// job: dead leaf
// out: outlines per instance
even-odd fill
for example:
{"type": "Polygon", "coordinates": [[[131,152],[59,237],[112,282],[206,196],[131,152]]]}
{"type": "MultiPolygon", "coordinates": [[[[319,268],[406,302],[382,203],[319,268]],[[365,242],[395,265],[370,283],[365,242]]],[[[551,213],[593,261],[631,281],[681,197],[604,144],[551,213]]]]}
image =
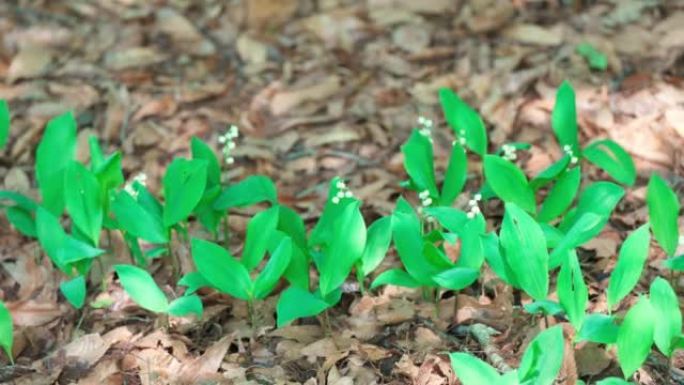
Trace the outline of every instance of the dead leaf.
{"type": "Polygon", "coordinates": [[[45,74],[50,64],[52,63],[54,54],[49,48],[37,46],[29,46],[21,48],[13,59],[7,71],[7,80],[12,83],[20,79],[32,78],[39,77],[45,74]]]}

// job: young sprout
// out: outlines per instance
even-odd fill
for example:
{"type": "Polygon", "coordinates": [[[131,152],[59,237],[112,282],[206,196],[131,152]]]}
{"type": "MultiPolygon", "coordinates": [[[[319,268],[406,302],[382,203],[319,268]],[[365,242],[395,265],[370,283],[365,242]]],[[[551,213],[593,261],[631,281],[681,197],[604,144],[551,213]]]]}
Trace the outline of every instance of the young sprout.
{"type": "Polygon", "coordinates": [[[133,188],[133,186],[136,182],[143,186],[146,186],[147,180],[147,175],[144,173],[139,173],[128,183],[125,185],[124,190],[130,195],[134,198],[137,198],[138,192],[137,190],[133,188]]]}
{"type": "Polygon", "coordinates": [[[239,135],[238,126],[231,124],[226,132],[218,138],[218,142],[223,145],[222,152],[226,164],[233,164],[235,159],[231,156],[231,152],[236,146],[235,140],[239,135]]]}
{"type": "Polygon", "coordinates": [[[342,199],[350,199],[354,198],[354,194],[353,194],[342,180],[341,180],[336,183],[336,186],[338,190],[338,191],[334,197],[331,200],[333,204],[338,204],[340,203],[342,199]]]}
{"type": "Polygon", "coordinates": [[[569,145],[564,145],[563,148],[564,153],[568,154],[571,158],[571,164],[576,164],[578,163],[578,159],[574,154],[571,146],[569,145]]]}
{"type": "Polygon", "coordinates": [[[478,202],[481,201],[482,197],[480,193],[476,193],[473,197],[473,199],[469,200],[468,204],[469,210],[467,214],[467,218],[471,219],[475,218],[475,216],[481,212],[479,207],[478,202]]]}

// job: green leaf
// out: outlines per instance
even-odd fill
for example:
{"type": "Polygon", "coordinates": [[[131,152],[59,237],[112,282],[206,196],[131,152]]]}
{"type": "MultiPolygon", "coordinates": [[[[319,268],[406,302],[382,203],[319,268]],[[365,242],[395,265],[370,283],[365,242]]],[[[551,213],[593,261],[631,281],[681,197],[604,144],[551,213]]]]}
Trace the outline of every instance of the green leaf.
{"type": "Polygon", "coordinates": [[[479,385],[500,384],[502,380],[500,375],[493,367],[478,358],[466,353],[450,353],[449,355],[452,367],[458,378],[463,385],[479,385]]]}
{"type": "Polygon", "coordinates": [[[392,234],[392,224],[391,217],[382,217],[373,222],[368,229],[367,240],[364,251],[357,264],[356,268],[359,276],[364,278],[379,266],[388,251],[391,242],[392,234]]]}
{"type": "Polygon", "coordinates": [[[483,253],[488,264],[494,273],[506,283],[515,287],[520,287],[515,278],[512,271],[506,262],[501,252],[499,239],[496,233],[492,232],[482,237],[483,245],[483,253]]]}
{"type": "Polygon", "coordinates": [[[111,208],[115,216],[117,221],[125,231],[137,237],[152,243],[168,243],[168,233],[164,227],[161,216],[158,215],[146,209],[127,192],[123,190],[116,194],[111,204],[111,208]]]}
{"type": "Polygon", "coordinates": [[[291,286],[281,293],[276,306],[277,316],[277,327],[279,328],[299,318],[314,316],[320,313],[333,305],[316,295],[296,286],[291,286]]]}
{"type": "Polygon", "coordinates": [[[233,258],[227,250],[220,246],[210,242],[195,238],[191,240],[191,249],[194,261],[198,270],[211,285],[220,291],[242,300],[252,300],[252,284],[251,279],[247,270],[242,264],[233,258]]]}
{"type": "Polygon", "coordinates": [[[411,180],[419,191],[428,190],[431,197],[436,197],[439,195],[435,180],[433,158],[433,150],[430,138],[420,133],[418,130],[414,129],[408,140],[400,147],[403,154],[404,167],[411,180]]]}
{"type": "Polygon", "coordinates": [[[488,142],[485,125],[478,113],[464,102],[458,95],[448,88],[441,88],[439,91],[439,99],[447,122],[459,138],[465,137],[466,145],[473,151],[483,157],[487,153],[488,142]]]}
{"type": "Polygon", "coordinates": [[[554,383],[563,362],[563,354],[565,345],[561,326],[559,325],[550,328],[538,334],[528,346],[521,360],[518,372],[518,378],[521,384],[527,382],[537,385],[550,385],[554,383]]]}
{"type": "Polygon", "coordinates": [[[12,316],[10,312],[2,301],[0,301],[0,345],[3,349],[7,355],[9,359],[12,364],[14,363],[13,358],[12,352],[13,340],[13,323],[12,316]]]}
{"type": "Polygon", "coordinates": [[[169,227],[186,219],[201,200],[205,188],[207,175],[207,161],[203,160],[191,160],[180,158],[175,158],[169,166],[163,179],[165,202],[163,217],[163,223],[165,227],[169,227]]]}
{"type": "Polygon", "coordinates": [[[569,250],[580,246],[595,237],[601,230],[605,223],[604,218],[591,212],[589,212],[582,215],[573,225],[561,239],[553,250],[550,257],[550,267],[554,268],[562,264],[564,258],[569,250]]]}
{"type": "Polygon", "coordinates": [[[60,290],[69,303],[73,306],[78,309],[82,308],[85,302],[86,292],[86,282],[84,276],[80,275],[75,278],[71,280],[62,282],[60,285],[60,290]]]}
{"type": "Polygon", "coordinates": [[[440,205],[445,206],[450,206],[462,191],[467,180],[467,157],[464,149],[456,140],[452,146],[450,159],[444,176],[440,198],[440,205]]]}
{"type": "Polygon", "coordinates": [[[279,214],[278,229],[288,235],[296,245],[303,249],[307,249],[306,228],[303,220],[296,211],[286,206],[279,205],[279,214]]]}
{"type": "Polygon", "coordinates": [[[264,258],[268,245],[268,241],[276,229],[278,222],[280,209],[277,205],[258,213],[248,223],[247,228],[245,244],[243,253],[240,262],[250,271],[259,265],[264,258]]]}
{"type": "Polygon", "coordinates": [[[549,222],[565,212],[572,203],[578,191],[581,180],[581,171],[580,167],[575,167],[562,173],[553,186],[549,191],[547,196],[542,205],[537,218],[540,222],[549,222]]]}
{"type": "Polygon", "coordinates": [[[221,171],[219,162],[213,150],[203,141],[197,137],[193,136],[191,139],[191,146],[192,158],[198,160],[205,160],[207,163],[207,187],[218,185],[221,183],[221,171]]]}
{"type": "Polygon", "coordinates": [[[580,55],[585,58],[590,68],[596,70],[605,71],[608,67],[608,60],[607,56],[598,50],[591,44],[586,42],[576,45],[576,52],[580,55]]]}
{"type": "Polygon", "coordinates": [[[479,276],[479,270],[465,267],[455,267],[443,271],[433,277],[433,279],[440,287],[452,290],[461,290],[473,284],[479,276]]]}
{"type": "Polygon", "coordinates": [[[676,271],[684,271],[684,254],[678,256],[667,259],[663,261],[663,266],[669,269],[676,271]]]}
{"type": "Polygon", "coordinates": [[[500,157],[492,155],[486,155],[484,158],[484,173],[488,184],[500,199],[506,202],[514,203],[529,213],[535,213],[536,207],[534,192],[529,186],[527,179],[522,171],[514,164],[500,157]]]}
{"type": "Polygon", "coordinates": [[[677,295],[667,281],[661,277],[657,277],[651,284],[650,289],[650,302],[653,308],[655,321],[654,338],[655,343],[659,350],[667,357],[671,357],[674,350],[673,343],[677,337],[681,335],[682,323],[682,316],[677,295]]]}
{"type": "Polygon", "coordinates": [[[64,194],[66,209],[71,217],[74,224],[82,233],[86,235],[93,245],[98,246],[104,215],[103,210],[103,198],[97,178],[85,167],[80,163],[76,161],[72,161],[66,166],[64,177],[64,194]]]}
{"type": "Polygon", "coordinates": [[[20,232],[24,235],[30,237],[37,237],[36,227],[35,220],[32,214],[28,211],[24,209],[19,206],[13,206],[6,209],[6,215],[9,222],[20,232]]]}
{"type": "Polygon", "coordinates": [[[587,341],[604,344],[612,344],[616,342],[619,330],[619,326],[615,322],[615,317],[598,313],[593,313],[587,315],[584,319],[582,326],[576,338],[577,342],[583,341],[587,341]]]}
{"type": "Polygon", "coordinates": [[[217,199],[213,207],[220,210],[235,207],[242,207],[264,202],[268,202],[274,205],[277,201],[277,190],[275,185],[271,179],[267,177],[259,175],[251,175],[243,180],[226,188],[217,199]]]}
{"type": "Polygon", "coordinates": [[[416,288],[421,286],[421,283],[415,280],[413,277],[403,270],[399,269],[390,269],[383,272],[375,278],[370,287],[371,290],[383,285],[391,285],[412,288],[416,288]]]}
{"type": "Polygon", "coordinates": [[[558,278],[557,285],[557,293],[559,301],[565,312],[568,319],[576,331],[581,330],[588,301],[588,290],[583,278],[582,271],[576,253],[574,249],[569,258],[562,264],[558,278]]]}
{"type": "Polygon", "coordinates": [[[210,287],[211,285],[204,277],[201,273],[197,272],[191,272],[184,275],[178,282],[178,286],[186,286],[187,288],[184,294],[187,296],[194,293],[201,288],[206,287],[210,287]]]}
{"type": "Polygon", "coordinates": [[[36,176],[43,201],[42,205],[55,215],[61,215],[64,205],[64,170],[74,157],[76,148],[76,121],[70,111],[49,121],[46,127],[36,153],[36,176]]]}
{"type": "Polygon", "coordinates": [[[618,332],[617,341],[617,357],[625,379],[630,378],[635,371],[641,366],[648,356],[651,351],[651,347],[653,343],[654,328],[655,324],[653,309],[647,297],[641,297],[637,303],[628,311],[618,332]]]}
{"type": "Polygon", "coordinates": [[[664,179],[657,174],[653,174],[648,184],[646,199],[653,233],[660,246],[664,249],[668,256],[673,256],[677,248],[679,235],[677,219],[679,214],[680,206],[677,196],[664,179]]]}
{"type": "Polygon", "coordinates": [[[556,97],[556,101],[552,113],[552,126],[555,134],[561,146],[569,146],[577,157],[579,154],[578,130],[577,121],[575,99],[575,93],[569,82],[564,81],[557,90],[556,97]]]}
{"type": "Polygon", "coordinates": [[[271,255],[267,264],[254,282],[254,297],[261,300],[269,295],[287,268],[291,259],[293,246],[292,241],[289,237],[283,237],[276,249],[271,255]]]}
{"type": "Polygon", "coordinates": [[[467,222],[460,232],[459,235],[461,239],[461,250],[456,265],[458,267],[464,267],[474,269],[479,271],[484,261],[484,253],[482,241],[482,236],[484,232],[484,226],[481,226],[480,222],[474,219],[467,222]]]}
{"type": "Polygon", "coordinates": [[[120,265],[113,266],[115,270],[123,288],[135,303],[147,310],[157,313],[164,313],[167,311],[169,304],[165,295],[156,283],[152,277],[147,271],[132,265],[120,265]]]}
{"type": "Polygon", "coordinates": [[[530,181],[530,187],[535,191],[545,186],[549,183],[553,181],[566,170],[569,165],[571,160],[570,156],[566,154],[561,158],[557,161],[553,163],[541,172],[530,181]]]}
{"type": "Polygon", "coordinates": [[[607,290],[607,299],[609,308],[614,308],[637,284],[642,272],[646,260],[648,256],[650,241],[650,236],[648,222],[630,234],[621,246],[616,266],[611,274],[609,284],[607,290]]]}
{"type": "Polygon", "coordinates": [[[622,379],[614,377],[610,377],[597,382],[596,385],[633,385],[633,383],[631,382],[626,381],[622,379]]]}
{"type": "Polygon", "coordinates": [[[346,278],[354,265],[361,257],[364,251],[366,240],[366,228],[363,217],[359,209],[359,202],[355,201],[347,204],[335,223],[333,233],[335,235],[319,267],[320,274],[319,285],[323,297],[343,284],[346,278]]]}
{"type": "Polygon", "coordinates": [[[591,184],[581,192],[576,208],[567,213],[559,225],[559,229],[566,234],[585,213],[593,213],[602,219],[596,225],[594,231],[598,234],[610,217],[612,212],[625,193],[624,189],[618,185],[610,182],[600,181],[591,184]]]}
{"type": "Polygon", "coordinates": [[[200,299],[197,295],[185,295],[174,300],[169,304],[168,309],[168,314],[172,316],[178,317],[182,317],[186,316],[190,314],[195,314],[198,318],[202,318],[203,307],[202,303],[200,299]]]}
{"type": "Polygon", "coordinates": [[[526,304],[523,306],[526,311],[531,314],[541,314],[549,316],[554,316],[563,312],[563,309],[560,304],[554,301],[550,300],[541,300],[539,301],[535,301],[529,304],[526,304]]]}
{"type": "Polygon", "coordinates": [[[612,178],[621,183],[629,186],[633,185],[636,179],[636,168],[630,155],[616,142],[609,139],[605,139],[595,141],[588,145],[582,152],[583,157],[608,173],[612,178]]]}
{"type": "Polygon", "coordinates": [[[7,143],[9,137],[10,123],[10,113],[7,102],[4,100],[0,100],[0,151],[4,148],[7,143]]]}
{"type": "Polygon", "coordinates": [[[470,220],[465,212],[457,208],[440,206],[430,207],[424,208],[424,213],[436,219],[439,223],[442,226],[452,233],[460,233],[461,230],[465,225],[470,220]]]}
{"type": "Polygon", "coordinates": [[[97,167],[93,171],[99,183],[100,187],[103,192],[103,196],[108,196],[108,192],[116,188],[124,183],[124,179],[121,162],[121,153],[117,151],[106,158],[101,166],[97,167]]]}
{"type": "Polygon", "coordinates": [[[505,252],[505,258],[513,273],[516,281],[526,293],[536,300],[542,300],[547,297],[549,284],[548,269],[549,257],[543,232],[537,222],[524,211],[513,203],[506,203],[505,212],[499,236],[501,244],[505,252]]]}

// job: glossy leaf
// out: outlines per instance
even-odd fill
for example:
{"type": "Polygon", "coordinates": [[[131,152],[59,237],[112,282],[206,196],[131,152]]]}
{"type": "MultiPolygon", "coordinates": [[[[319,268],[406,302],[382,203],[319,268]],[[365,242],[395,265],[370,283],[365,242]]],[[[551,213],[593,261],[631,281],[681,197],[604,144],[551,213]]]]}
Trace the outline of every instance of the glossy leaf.
{"type": "Polygon", "coordinates": [[[636,168],[630,155],[615,141],[608,139],[604,139],[595,141],[588,145],[582,152],[583,157],[608,173],[612,178],[621,183],[629,186],[633,185],[636,179],[636,168]]]}
{"type": "Polygon", "coordinates": [[[182,317],[186,316],[190,314],[195,314],[199,318],[201,318],[203,310],[203,306],[200,298],[196,295],[186,295],[181,297],[177,298],[170,303],[168,307],[168,314],[172,316],[178,317],[182,317]]]}
{"type": "Polygon", "coordinates": [[[486,155],[484,158],[484,173],[488,184],[500,199],[506,202],[514,203],[529,213],[535,213],[536,209],[535,199],[533,191],[529,186],[527,179],[522,171],[514,164],[500,157],[492,155],[486,155]]]}
{"type": "Polygon", "coordinates": [[[289,264],[291,259],[293,246],[292,241],[289,237],[283,237],[276,249],[271,255],[267,264],[254,282],[254,298],[262,299],[268,296],[274,288],[285,271],[289,264]]]}
{"type": "Polygon", "coordinates": [[[562,364],[565,345],[561,326],[554,326],[538,334],[530,343],[526,349],[519,366],[518,373],[518,378],[521,383],[529,383],[537,385],[552,385],[555,381],[562,364]]]}
{"type": "Polygon", "coordinates": [[[36,175],[42,198],[42,205],[55,215],[61,215],[64,205],[64,171],[69,163],[74,158],[76,147],[76,122],[71,111],[49,120],[37,149],[35,163],[36,175]]]}
{"type": "Polygon", "coordinates": [[[598,216],[602,219],[597,225],[598,231],[600,231],[608,220],[612,212],[625,194],[624,189],[615,183],[600,181],[591,184],[582,191],[579,197],[576,208],[567,213],[559,226],[560,230],[567,233],[570,228],[578,221],[581,216],[587,213],[592,213],[598,216]]]}
{"type": "Polygon", "coordinates": [[[248,223],[244,249],[240,262],[250,271],[260,264],[264,257],[268,246],[268,241],[276,229],[278,222],[280,209],[276,205],[255,215],[248,223]]]}
{"type": "Polygon", "coordinates": [[[378,219],[369,226],[367,234],[367,239],[364,251],[356,266],[357,272],[360,277],[365,277],[379,266],[386,254],[390,245],[392,237],[392,224],[391,217],[383,217],[378,219]]]}
{"type": "Polygon", "coordinates": [[[655,323],[653,309],[647,297],[641,297],[637,303],[628,311],[618,332],[617,341],[617,357],[625,379],[630,378],[635,371],[640,367],[649,355],[653,341],[655,323]]]}
{"type": "Polygon", "coordinates": [[[440,196],[440,205],[449,207],[463,190],[467,179],[467,157],[464,149],[456,140],[452,146],[451,154],[448,165],[445,173],[440,196]]]}
{"type": "Polygon", "coordinates": [[[207,179],[206,177],[207,187],[221,184],[221,170],[219,162],[213,150],[203,141],[197,137],[193,136],[191,140],[191,150],[193,159],[206,161],[207,165],[207,179]]]}
{"type": "Polygon", "coordinates": [[[430,138],[420,133],[418,130],[414,129],[406,143],[401,146],[401,150],[403,154],[404,167],[407,173],[419,191],[427,190],[433,198],[439,195],[435,180],[433,158],[433,150],[430,138]]]}
{"type": "Polygon", "coordinates": [[[450,89],[442,87],[439,91],[439,100],[447,122],[449,126],[453,129],[458,138],[465,137],[466,145],[474,152],[483,157],[487,153],[488,142],[485,125],[483,121],[477,112],[463,101],[459,96],[450,89]]]}
{"type": "Polygon", "coordinates": [[[473,284],[479,276],[479,270],[465,267],[454,267],[441,272],[433,277],[433,280],[442,288],[453,290],[461,290],[473,284]]]}
{"type": "Polygon", "coordinates": [[[651,223],[653,233],[660,246],[664,249],[668,256],[673,256],[677,248],[679,235],[678,226],[678,217],[680,206],[678,198],[674,191],[670,188],[665,180],[657,174],[653,174],[649,180],[646,199],[649,213],[649,220],[651,223]]]}
{"type": "Polygon", "coordinates": [[[86,282],[84,276],[80,275],[75,278],[68,281],[65,281],[60,284],[60,290],[69,303],[73,306],[78,309],[82,308],[85,302],[86,294],[86,282]]]}
{"type": "Polygon", "coordinates": [[[281,293],[276,306],[277,316],[277,327],[281,327],[299,318],[314,316],[335,304],[330,304],[320,297],[296,286],[291,286],[281,293]]]}
{"type": "Polygon", "coordinates": [[[677,337],[681,335],[682,325],[682,316],[677,295],[667,281],[661,277],[657,277],[651,284],[650,289],[650,302],[654,311],[655,326],[654,333],[654,340],[657,347],[665,356],[670,357],[674,350],[673,343],[677,337]]]}
{"type": "Polygon", "coordinates": [[[557,287],[557,293],[559,301],[565,312],[570,322],[576,331],[581,330],[588,301],[588,290],[583,278],[582,271],[576,253],[573,251],[568,259],[562,264],[558,278],[557,287]]]}
{"type": "Polygon", "coordinates": [[[564,172],[557,180],[553,186],[549,191],[547,196],[542,205],[537,217],[538,221],[549,222],[565,212],[572,203],[578,191],[581,180],[581,171],[580,167],[574,167],[564,172]]]}
{"type": "Polygon", "coordinates": [[[566,154],[558,160],[550,165],[545,169],[535,176],[530,182],[530,186],[533,190],[537,190],[545,186],[555,180],[566,170],[569,165],[571,160],[570,156],[566,154]]]}
{"type": "Polygon", "coordinates": [[[550,300],[539,300],[523,306],[526,311],[531,314],[541,314],[549,316],[554,316],[559,314],[563,312],[563,307],[558,303],[554,301],[550,300]]]}
{"type": "Polygon", "coordinates": [[[220,291],[242,300],[250,300],[253,298],[252,293],[252,282],[247,270],[241,263],[234,259],[226,249],[214,243],[195,238],[191,240],[191,248],[193,259],[198,270],[211,285],[220,291]]]}
{"type": "Polygon", "coordinates": [[[548,269],[549,257],[543,232],[535,220],[523,210],[513,203],[507,203],[501,229],[499,236],[501,244],[505,252],[505,257],[520,287],[533,298],[541,301],[547,297],[549,284],[548,269]]]}
{"type": "Polygon", "coordinates": [[[615,317],[598,313],[587,314],[582,325],[582,326],[576,338],[577,341],[588,341],[596,343],[609,344],[616,343],[619,330],[619,326],[615,322],[615,317]]]}
{"type": "Polygon", "coordinates": [[[605,218],[593,213],[589,212],[579,217],[579,218],[561,239],[553,250],[550,256],[550,265],[552,269],[562,264],[564,258],[569,250],[580,246],[592,239],[600,232],[605,223],[605,218]]]}
{"type": "Polygon", "coordinates": [[[611,274],[609,284],[607,290],[607,299],[609,308],[614,308],[637,284],[643,270],[649,252],[650,238],[649,228],[648,223],[643,225],[629,235],[623,243],[620,249],[616,266],[611,274]]]}
{"type": "Polygon", "coordinates": [[[575,100],[575,93],[569,82],[564,81],[557,90],[555,103],[552,114],[552,124],[553,130],[561,146],[569,145],[575,154],[579,156],[579,150],[578,131],[575,100]]]}
{"type": "Polygon", "coordinates": [[[464,385],[476,385],[501,384],[501,375],[491,366],[478,358],[466,353],[450,353],[449,355],[452,367],[459,381],[464,385]]]}
{"type": "Polygon", "coordinates": [[[36,227],[35,220],[31,213],[21,207],[17,206],[13,206],[8,208],[7,208],[5,213],[9,222],[20,232],[24,235],[30,237],[37,237],[36,227]]]}
{"type": "Polygon", "coordinates": [[[186,219],[194,209],[200,201],[203,195],[205,188],[207,176],[207,161],[203,160],[191,160],[180,158],[175,158],[169,166],[163,179],[165,202],[163,214],[163,223],[165,227],[169,227],[186,219]]]}
{"type": "Polygon", "coordinates": [[[375,279],[370,286],[371,290],[383,285],[391,285],[412,288],[416,288],[421,286],[421,283],[415,280],[413,277],[403,270],[399,269],[390,269],[383,272],[375,278],[375,279]]]}
{"type": "Polygon", "coordinates": [[[277,203],[277,190],[272,180],[267,177],[259,175],[252,175],[239,182],[231,185],[222,192],[214,204],[214,208],[220,210],[235,207],[242,207],[264,202],[268,202],[272,204],[277,203]]]}
{"type": "Polygon", "coordinates": [[[64,194],[66,209],[70,216],[74,224],[80,231],[86,235],[93,245],[98,246],[104,216],[103,207],[103,198],[98,180],[89,170],[80,163],[76,161],[72,161],[66,166],[64,177],[64,194]]]}
{"type": "Polygon", "coordinates": [[[13,321],[12,316],[10,312],[2,301],[0,301],[0,347],[2,347],[9,359],[12,364],[13,362],[12,348],[13,344],[13,321]]]}
{"type": "Polygon", "coordinates": [[[185,292],[185,295],[193,294],[194,293],[201,288],[206,287],[210,287],[211,285],[204,277],[200,272],[191,272],[184,275],[178,282],[178,286],[186,286],[187,288],[185,292]]]}
{"type": "Polygon", "coordinates": [[[0,100],[0,151],[4,148],[7,143],[9,137],[10,125],[10,113],[7,102],[4,100],[0,100]]]}
{"type": "Polygon", "coordinates": [[[663,261],[663,266],[669,269],[676,271],[684,271],[684,254],[670,258],[667,259],[663,261]]]}
{"type": "Polygon", "coordinates": [[[168,242],[168,233],[163,224],[161,216],[146,209],[127,192],[123,190],[116,194],[111,204],[111,209],[122,229],[136,237],[140,238],[152,243],[164,243],[168,242]]]}
{"type": "Polygon", "coordinates": [[[163,313],[167,311],[169,303],[165,295],[148,272],[135,266],[129,265],[116,265],[114,268],[120,281],[122,286],[126,292],[136,304],[147,310],[157,313],[163,313]]]}

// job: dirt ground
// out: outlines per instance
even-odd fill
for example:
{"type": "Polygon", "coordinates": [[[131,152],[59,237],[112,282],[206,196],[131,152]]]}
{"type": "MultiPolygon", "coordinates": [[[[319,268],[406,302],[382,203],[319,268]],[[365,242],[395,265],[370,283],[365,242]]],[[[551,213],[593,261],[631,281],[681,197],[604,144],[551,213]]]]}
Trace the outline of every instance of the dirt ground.
{"type": "MultiPolygon", "coordinates": [[[[189,138],[196,134],[214,145],[228,124],[237,124],[243,134],[234,153],[237,161],[229,176],[236,179],[258,172],[276,180],[281,200],[312,221],[321,211],[328,179],[341,175],[364,202],[367,217],[389,214],[402,190],[398,183],[405,178],[399,148],[420,115],[433,119],[438,168],[445,164],[452,138],[438,106],[437,89],[450,86],[482,114],[494,146],[516,140],[533,144],[519,163],[532,175],[561,155],[549,125],[556,87],[566,78],[575,86],[582,141],[609,136],[633,154],[640,175],[603,233],[580,251],[591,298],[590,311],[604,311],[606,281],[625,233],[646,219],[645,181],[655,169],[671,181],[680,195],[684,186],[684,1],[630,0],[573,1],[531,0],[154,0],[52,1],[7,0],[0,3],[0,97],[10,103],[13,120],[9,145],[0,155],[0,180],[4,187],[36,196],[32,164],[36,145],[47,119],[72,109],[79,123],[79,157],[87,157],[87,136],[95,132],[112,149],[122,148],[127,177],[144,170],[155,190],[171,157],[188,153],[189,138]],[[593,70],[575,48],[587,42],[607,56],[607,70],[593,70]]],[[[244,303],[207,291],[203,296],[206,312],[202,320],[174,319],[168,329],[157,318],[135,306],[110,274],[91,277],[88,301],[112,303],[108,309],[73,310],[57,291],[61,276],[46,258],[38,258],[39,247],[12,230],[3,216],[0,220],[0,295],[14,315],[16,366],[0,366],[0,382],[15,384],[158,384],[181,383],[274,384],[458,384],[444,352],[463,351],[498,355],[515,367],[524,346],[549,320],[531,316],[512,306],[510,290],[494,283],[486,290],[471,289],[441,298],[438,314],[413,291],[390,287],[364,297],[350,284],[340,304],[330,314],[334,333],[328,335],[313,318],[278,330],[273,327],[274,298],[261,305],[259,328],[249,328],[244,303]]],[[[558,384],[572,384],[577,377],[590,382],[620,372],[613,354],[587,343],[566,358],[558,384]]],[[[641,385],[663,384],[664,361],[654,357],[637,373],[641,385]]],[[[157,262],[151,269],[168,294],[177,292],[167,265],[157,262]]],[[[661,269],[662,255],[653,252],[639,292],[661,269]]],[[[231,216],[237,248],[250,210],[231,216]]],[[[684,356],[675,358],[674,378],[684,378],[684,356]]],[[[392,254],[384,265],[398,263],[392,254]]]]}

